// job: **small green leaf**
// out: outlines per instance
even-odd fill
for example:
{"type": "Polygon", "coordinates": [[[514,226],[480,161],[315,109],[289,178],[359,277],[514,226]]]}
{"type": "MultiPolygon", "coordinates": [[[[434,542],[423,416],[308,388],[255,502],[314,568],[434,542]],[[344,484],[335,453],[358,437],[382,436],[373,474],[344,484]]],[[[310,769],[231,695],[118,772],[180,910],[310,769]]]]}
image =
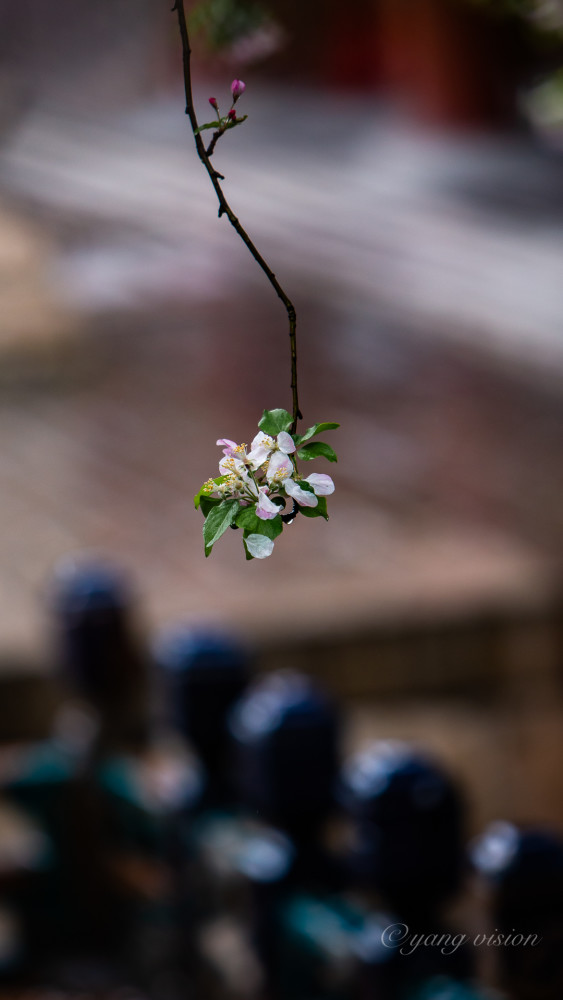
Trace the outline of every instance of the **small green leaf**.
{"type": "Polygon", "coordinates": [[[194,496],[194,504],[196,511],[200,506],[202,496],[208,495],[204,485],[194,496]]]}
{"type": "Polygon", "coordinates": [[[208,516],[211,510],[222,502],[220,498],[210,497],[202,494],[199,505],[204,517],[208,516]]]}
{"type": "MultiPolygon", "coordinates": [[[[299,508],[301,514],[309,518],[322,517],[326,520],[328,520],[327,505],[326,497],[322,496],[318,498],[318,502],[317,506],[312,508],[303,506],[299,508]]],[[[303,486],[302,482],[300,485],[303,486]]]]}
{"type": "MultiPolygon", "coordinates": [[[[194,497],[194,505],[197,510],[200,506],[201,500],[203,497],[208,495],[207,484],[204,484],[199,491],[194,497]]],[[[224,482],[227,478],[227,476],[221,476],[214,479],[213,482],[218,485],[224,482]]]]}
{"type": "Polygon", "coordinates": [[[246,507],[241,509],[236,518],[236,524],[247,532],[256,532],[258,529],[258,524],[260,520],[256,514],[254,507],[246,507]]]}
{"type": "Polygon", "coordinates": [[[263,414],[257,426],[265,433],[275,438],[279,432],[288,431],[292,423],[292,416],[285,409],[276,409],[272,410],[264,410],[263,414]]]}
{"type": "Polygon", "coordinates": [[[210,553],[213,545],[230,526],[235,520],[240,507],[238,500],[233,499],[223,501],[210,512],[207,517],[203,527],[203,534],[206,558],[210,553]]]}
{"type": "Polygon", "coordinates": [[[213,129],[224,132],[238,126],[246,120],[248,116],[244,115],[233,120],[224,115],[220,122],[217,120],[210,122],[204,123],[198,126],[194,131],[195,136],[206,130],[213,129]]]}
{"type": "Polygon", "coordinates": [[[302,460],[311,460],[320,457],[324,457],[331,462],[337,462],[337,456],[333,449],[327,444],[323,442],[317,442],[313,443],[307,444],[297,452],[298,458],[302,460]]]}
{"type": "Polygon", "coordinates": [[[218,129],[219,125],[218,121],[217,120],[209,122],[202,124],[196,129],[194,130],[194,134],[198,134],[205,130],[214,129],[218,129]]]}
{"type": "Polygon", "coordinates": [[[306,430],[303,435],[299,435],[294,438],[295,442],[298,446],[317,434],[328,430],[340,428],[340,424],[335,422],[321,422],[313,425],[306,430]]]}
{"type": "Polygon", "coordinates": [[[251,533],[262,534],[274,540],[283,531],[283,523],[279,515],[271,519],[265,520],[258,517],[253,508],[243,508],[237,516],[236,521],[237,526],[244,528],[246,533],[251,533]]]}
{"type": "Polygon", "coordinates": [[[225,122],[224,126],[225,130],[228,130],[236,127],[248,119],[248,115],[243,115],[245,116],[238,117],[234,120],[228,119],[225,122]]]}
{"type": "Polygon", "coordinates": [[[258,519],[262,522],[260,528],[256,533],[266,535],[268,538],[273,539],[277,538],[283,531],[283,523],[280,515],[275,516],[277,517],[267,520],[258,519]]]}

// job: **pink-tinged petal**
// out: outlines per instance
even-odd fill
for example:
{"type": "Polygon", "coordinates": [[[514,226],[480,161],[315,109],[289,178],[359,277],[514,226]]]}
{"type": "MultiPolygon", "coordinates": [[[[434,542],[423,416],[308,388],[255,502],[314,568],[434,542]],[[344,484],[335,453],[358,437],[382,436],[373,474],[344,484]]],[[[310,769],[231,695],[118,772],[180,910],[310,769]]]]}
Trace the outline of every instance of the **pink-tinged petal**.
{"type": "Polygon", "coordinates": [[[277,443],[280,450],[286,454],[291,454],[296,450],[296,446],[290,434],[286,432],[280,432],[277,437],[277,443]]]}
{"type": "Polygon", "coordinates": [[[309,491],[303,490],[293,479],[286,479],[283,484],[287,494],[291,496],[300,506],[315,507],[318,505],[318,500],[315,494],[309,491]]]}
{"type": "Polygon", "coordinates": [[[215,443],[219,446],[224,446],[223,454],[227,456],[232,455],[234,451],[238,446],[236,442],[229,439],[220,439],[215,443]]]}
{"type": "Polygon", "coordinates": [[[263,559],[268,557],[272,554],[274,547],[274,541],[264,535],[256,534],[250,534],[245,541],[246,546],[250,554],[257,559],[263,559]]]}
{"type": "Polygon", "coordinates": [[[280,512],[280,507],[271,501],[261,489],[258,502],[256,508],[256,513],[258,517],[264,520],[270,520],[277,516],[280,512]]]}
{"type": "Polygon", "coordinates": [[[335,486],[331,476],[324,474],[312,474],[304,480],[313,486],[314,491],[317,496],[327,496],[332,494],[335,490],[335,486]]]}
{"type": "MultiPolygon", "coordinates": [[[[276,451],[269,460],[267,472],[267,478],[270,483],[276,474],[282,472],[290,475],[293,469],[291,461],[285,453],[279,451],[276,451]]],[[[283,477],[279,477],[283,480],[283,477]]]]}

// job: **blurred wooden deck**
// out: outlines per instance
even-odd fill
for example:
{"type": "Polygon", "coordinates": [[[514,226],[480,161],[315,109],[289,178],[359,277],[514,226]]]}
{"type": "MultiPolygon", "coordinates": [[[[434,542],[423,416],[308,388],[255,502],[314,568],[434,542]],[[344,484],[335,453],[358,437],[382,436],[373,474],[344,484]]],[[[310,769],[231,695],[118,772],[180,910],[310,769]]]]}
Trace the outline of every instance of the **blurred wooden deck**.
{"type": "Polygon", "coordinates": [[[0,483],[5,529],[0,540],[2,650],[40,660],[45,633],[44,594],[52,565],[64,553],[87,549],[109,554],[137,578],[150,626],[180,617],[226,621],[262,645],[371,628],[390,620],[404,624],[492,612],[525,613],[549,604],[556,592],[563,545],[561,424],[563,357],[562,209],[559,166],[524,141],[467,140],[417,134],[373,114],[362,101],[296,92],[265,92],[244,97],[251,117],[218,155],[234,204],[296,299],[299,310],[302,407],[307,419],[339,419],[343,425],[333,441],[341,456],[330,524],[298,523],[278,543],[273,560],[245,565],[235,532],[205,562],[191,496],[217,465],[215,438],[226,435],[248,441],[262,408],[288,402],[288,370],[284,315],[226,222],[218,223],[213,199],[187,133],[180,99],[103,121],[64,120],[39,109],[23,120],[0,157],[0,188],[45,225],[60,246],[49,271],[55,288],[90,321],[81,378],[44,387],[3,384],[0,483]]]}

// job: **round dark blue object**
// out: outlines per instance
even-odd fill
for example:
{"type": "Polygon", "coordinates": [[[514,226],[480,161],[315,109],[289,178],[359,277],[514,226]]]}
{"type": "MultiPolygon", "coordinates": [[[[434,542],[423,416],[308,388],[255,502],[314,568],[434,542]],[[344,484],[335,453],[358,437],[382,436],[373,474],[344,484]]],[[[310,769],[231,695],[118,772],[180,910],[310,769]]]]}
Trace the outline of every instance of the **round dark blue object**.
{"type": "Polygon", "coordinates": [[[236,781],[242,799],[248,808],[255,810],[265,819],[295,834],[311,832],[326,815],[332,804],[337,765],[338,721],[334,707],[325,694],[307,677],[291,671],[282,671],[267,676],[258,681],[234,708],[230,715],[230,729],[235,747],[236,781]]]}
{"type": "Polygon", "coordinates": [[[60,565],[55,574],[53,602],[53,609],[58,629],[63,674],[78,692],[98,705],[116,704],[136,686],[144,675],[144,665],[139,657],[131,623],[132,595],[128,582],[122,573],[109,564],[101,561],[78,562],[67,560],[60,565]]]}
{"type": "Polygon", "coordinates": [[[508,919],[513,913],[558,912],[563,922],[563,840],[550,831],[541,829],[521,829],[509,822],[497,822],[490,825],[483,835],[476,840],[471,849],[471,859],[476,870],[489,882],[493,890],[495,911],[500,918],[504,913],[508,919]]]}
{"type": "Polygon", "coordinates": [[[354,842],[349,859],[354,874],[359,883],[373,887],[399,910],[428,910],[456,891],[459,886],[463,864],[463,807],[461,797],[454,783],[439,767],[408,745],[389,741],[379,741],[354,757],[345,765],[339,782],[340,799],[354,823],[354,842]]]}
{"type": "Polygon", "coordinates": [[[165,710],[169,718],[188,739],[200,757],[210,775],[214,775],[225,766],[226,747],[228,738],[226,717],[229,709],[241,695],[248,682],[250,666],[248,653],[236,639],[216,630],[180,625],[165,630],[158,637],[154,647],[154,657],[163,682],[166,703],[165,710]]]}
{"type": "Polygon", "coordinates": [[[490,939],[494,945],[500,983],[515,1000],[559,1000],[563,995],[563,840],[549,831],[541,829],[521,829],[509,822],[496,822],[472,845],[471,856],[475,868],[491,887],[490,906],[495,927],[490,939]]]}

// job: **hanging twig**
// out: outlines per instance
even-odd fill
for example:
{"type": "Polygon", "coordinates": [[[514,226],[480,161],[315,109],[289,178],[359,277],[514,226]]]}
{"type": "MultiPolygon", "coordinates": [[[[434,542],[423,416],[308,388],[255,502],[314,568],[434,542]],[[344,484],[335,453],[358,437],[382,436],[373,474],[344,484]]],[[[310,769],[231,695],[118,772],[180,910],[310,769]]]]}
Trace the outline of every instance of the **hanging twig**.
{"type": "Polygon", "coordinates": [[[277,280],[276,276],[260,253],[232,210],[225,197],[220,182],[225,179],[213,166],[210,159],[214,144],[206,151],[200,132],[193,101],[191,75],[191,51],[184,4],[184,0],[176,0],[172,11],[177,13],[183,53],[183,70],[186,101],[186,114],[189,118],[194,136],[197,152],[210,178],[219,202],[219,218],[225,215],[244,243],[264,273],[285,307],[288,316],[291,358],[292,424],[291,432],[296,433],[297,421],[303,417],[299,408],[297,382],[296,315],[295,307],[277,280]]]}

